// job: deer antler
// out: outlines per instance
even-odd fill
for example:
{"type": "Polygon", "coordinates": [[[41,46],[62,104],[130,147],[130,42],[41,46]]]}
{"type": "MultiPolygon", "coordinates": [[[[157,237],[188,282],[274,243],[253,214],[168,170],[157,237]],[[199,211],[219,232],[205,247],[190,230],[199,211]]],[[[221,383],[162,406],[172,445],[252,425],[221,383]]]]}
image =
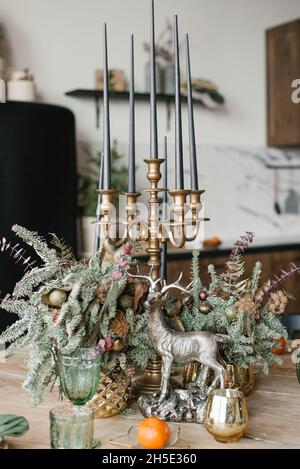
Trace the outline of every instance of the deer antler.
{"type": "Polygon", "coordinates": [[[191,293],[193,288],[193,281],[186,287],[184,287],[179,283],[181,279],[183,274],[181,272],[178,278],[175,282],[172,283],[167,285],[165,281],[164,280],[164,285],[161,291],[162,294],[166,292],[168,290],[172,288],[175,288],[186,293],[191,293]]]}
{"type": "Polygon", "coordinates": [[[138,278],[146,280],[150,283],[151,287],[150,287],[152,291],[155,291],[156,286],[161,280],[160,278],[156,280],[153,280],[151,276],[152,268],[150,271],[150,274],[148,275],[132,274],[127,271],[127,273],[130,277],[134,278],[138,278]]]}

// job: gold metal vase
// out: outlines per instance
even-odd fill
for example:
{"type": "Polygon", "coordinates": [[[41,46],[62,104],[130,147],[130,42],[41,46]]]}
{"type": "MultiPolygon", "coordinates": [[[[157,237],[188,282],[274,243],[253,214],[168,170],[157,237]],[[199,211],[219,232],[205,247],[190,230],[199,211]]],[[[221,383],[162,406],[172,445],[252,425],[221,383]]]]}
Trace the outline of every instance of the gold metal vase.
{"type": "MultiPolygon", "coordinates": [[[[229,389],[237,389],[243,392],[246,397],[253,390],[255,382],[254,381],[254,370],[252,366],[246,368],[242,368],[236,365],[231,363],[232,364],[226,364],[225,371],[225,387],[229,389]]],[[[183,382],[184,386],[191,382],[195,382],[199,374],[201,369],[201,365],[197,362],[190,362],[185,365],[183,372],[183,382]]]]}
{"type": "Polygon", "coordinates": [[[254,371],[252,365],[246,368],[242,368],[234,364],[227,364],[225,370],[225,387],[229,389],[237,389],[243,392],[246,397],[253,390],[254,386],[254,371]]]}
{"type": "Polygon", "coordinates": [[[134,371],[133,367],[129,367],[125,370],[123,370],[119,367],[115,367],[107,373],[101,375],[97,392],[89,402],[87,405],[94,410],[94,414],[95,418],[107,418],[118,414],[125,409],[127,403],[131,396],[132,384],[132,378],[134,371]]]}
{"type": "Polygon", "coordinates": [[[234,389],[218,389],[209,393],[204,420],[204,425],[208,432],[211,433],[216,440],[223,443],[236,443],[245,433],[248,421],[248,415],[246,403],[243,393],[241,391],[234,389]]]}

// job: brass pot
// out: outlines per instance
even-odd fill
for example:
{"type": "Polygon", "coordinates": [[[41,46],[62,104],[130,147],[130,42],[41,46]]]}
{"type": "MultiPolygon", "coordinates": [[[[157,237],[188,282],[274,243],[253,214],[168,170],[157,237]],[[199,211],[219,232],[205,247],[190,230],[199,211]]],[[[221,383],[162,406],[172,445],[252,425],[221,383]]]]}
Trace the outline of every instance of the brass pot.
{"type": "Polygon", "coordinates": [[[246,395],[250,394],[254,387],[254,371],[252,365],[246,368],[242,368],[234,364],[226,364],[225,373],[225,387],[228,389],[237,389],[241,391],[246,395]]]}
{"type": "Polygon", "coordinates": [[[223,443],[232,443],[236,442],[244,435],[248,421],[248,415],[246,403],[243,393],[236,389],[217,389],[210,392],[208,396],[204,421],[204,425],[208,432],[211,433],[216,440],[223,443]]]}
{"type": "Polygon", "coordinates": [[[94,410],[95,414],[94,413],[95,418],[107,418],[118,414],[123,410],[124,410],[131,395],[131,387],[132,381],[131,381],[134,371],[133,367],[127,367],[126,371],[122,370],[119,366],[116,366],[106,374],[101,375],[98,389],[95,395],[89,402],[87,405],[94,410]]]}
{"type": "Polygon", "coordinates": [[[201,366],[199,362],[190,362],[186,364],[183,369],[183,385],[185,386],[190,383],[195,381],[199,373],[201,366]]]}
{"type": "MultiPolygon", "coordinates": [[[[242,391],[246,395],[250,394],[254,387],[254,370],[252,366],[246,368],[242,368],[234,364],[226,364],[225,373],[225,387],[229,389],[238,389],[242,391]]],[[[201,367],[200,363],[196,362],[189,362],[184,366],[183,371],[183,383],[185,387],[188,383],[195,382],[199,374],[201,367]]]]}

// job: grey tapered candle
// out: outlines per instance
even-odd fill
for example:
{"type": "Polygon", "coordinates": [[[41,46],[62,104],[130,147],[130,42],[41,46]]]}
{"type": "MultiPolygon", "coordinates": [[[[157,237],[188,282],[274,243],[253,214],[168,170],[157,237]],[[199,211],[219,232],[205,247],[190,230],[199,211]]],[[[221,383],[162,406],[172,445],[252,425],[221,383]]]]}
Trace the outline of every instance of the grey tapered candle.
{"type": "Polygon", "coordinates": [[[154,11],[154,0],[151,0],[150,26],[150,158],[158,158],[158,147],[157,124],[157,115],[156,92],[156,74],[155,51],[155,34],[154,11]]]}
{"type": "MultiPolygon", "coordinates": [[[[169,188],[168,187],[168,181],[167,172],[168,170],[167,157],[168,150],[167,145],[168,145],[167,140],[167,136],[165,136],[164,139],[164,158],[163,177],[163,188],[165,189],[169,188]]],[[[166,203],[168,202],[168,194],[167,190],[165,190],[163,194],[163,202],[166,203]]]]}
{"type": "Polygon", "coordinates": [[[111,189],[111,160],[110,137],[110,126],[109,103],[109,79],[108,68],[107,45],[107,30],[106,23],[104,23],[103,36],[103,190],[111,189]]]}
{"type": "Polygon", "coordinates": [[[192,90],[191,77],[190,56],[189,41],[189,37],[187,33],[185,36],[186,69],[187,90],[188,112],[188,117],[189,139],[190,168],[191,190],[198,190],[198,179],[197,156],[195,138],[194,116],[193,109],[192,90]]]}
{"type": "Polygon", "coordinates": [[[182,129],[181,104],[180,76],[179,52],[178,29],[178,18],[176,14],[174,17],[174,48],[175,70],[175,190],[184,189],[183,159],[182,129]]]}
{"type": "MultiPolygon", "coordinates": [[[[101,242],[101,225],[96,223],[95,228],[94,251],[95,254],[98,250],[99,250],[101,242]]],[[[102,191],[103,185],[103,171],[104,167],[103,162],[103,152],[101,155],[100,163],[99,180],[98,189],[102,191]]],[[[96,216],[96,220],[99,221],[101,220],[101,196],[102,195],[98,194],[97,203],[96,216]]]]}
{"type": "MultiPolygon", "coordinates": [[[[160,275],[162,279],[167,280],[167,241],[162,242],[161,263],[161,268],[160,275]]],[[[168,174],[167,155],[168,151],[167,150],[167,138],[165,135],[164,142],[164,160],[165,158],[163,169],[163,188],[167,190],[168,186],[168,179],[167,172],[168,174]]],[[[163,208],[162,215],[163,221],[166,221],[167,217],[167,209],[166,205],[168,202],[168,191],[166,190],[163,193],[163,208]]]]}
{"type": "Polygon", "coordinates": [[[130,48],[130,73],[129,96],[129,138],[128,161],[128,193],[136,193],[135,170],[135,114],[134,91],[134,37],[135,36],[131,35],[130,48]]]}

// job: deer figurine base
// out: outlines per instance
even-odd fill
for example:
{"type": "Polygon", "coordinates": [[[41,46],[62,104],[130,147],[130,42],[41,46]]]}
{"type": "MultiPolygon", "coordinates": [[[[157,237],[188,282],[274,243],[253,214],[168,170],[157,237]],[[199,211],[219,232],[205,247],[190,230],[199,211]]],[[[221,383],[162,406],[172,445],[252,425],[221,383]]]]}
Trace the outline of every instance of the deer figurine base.
{"type": "Polygon", "coordinates": [[[140,396],[138,403],[139,409],[144,417],[155,416],[167,421],[178,422],[185,421],[183,422],[197,423],[202,424],[204,420],[207,399],[209,392],[217,387],[217,381],[212,385],[211,370],[206,366],[202,366],[196,382],[188,384],[185,389],[178,389],[170,390],[163,402],[160,402],[160,395],[144,396],[140,396]]]}

